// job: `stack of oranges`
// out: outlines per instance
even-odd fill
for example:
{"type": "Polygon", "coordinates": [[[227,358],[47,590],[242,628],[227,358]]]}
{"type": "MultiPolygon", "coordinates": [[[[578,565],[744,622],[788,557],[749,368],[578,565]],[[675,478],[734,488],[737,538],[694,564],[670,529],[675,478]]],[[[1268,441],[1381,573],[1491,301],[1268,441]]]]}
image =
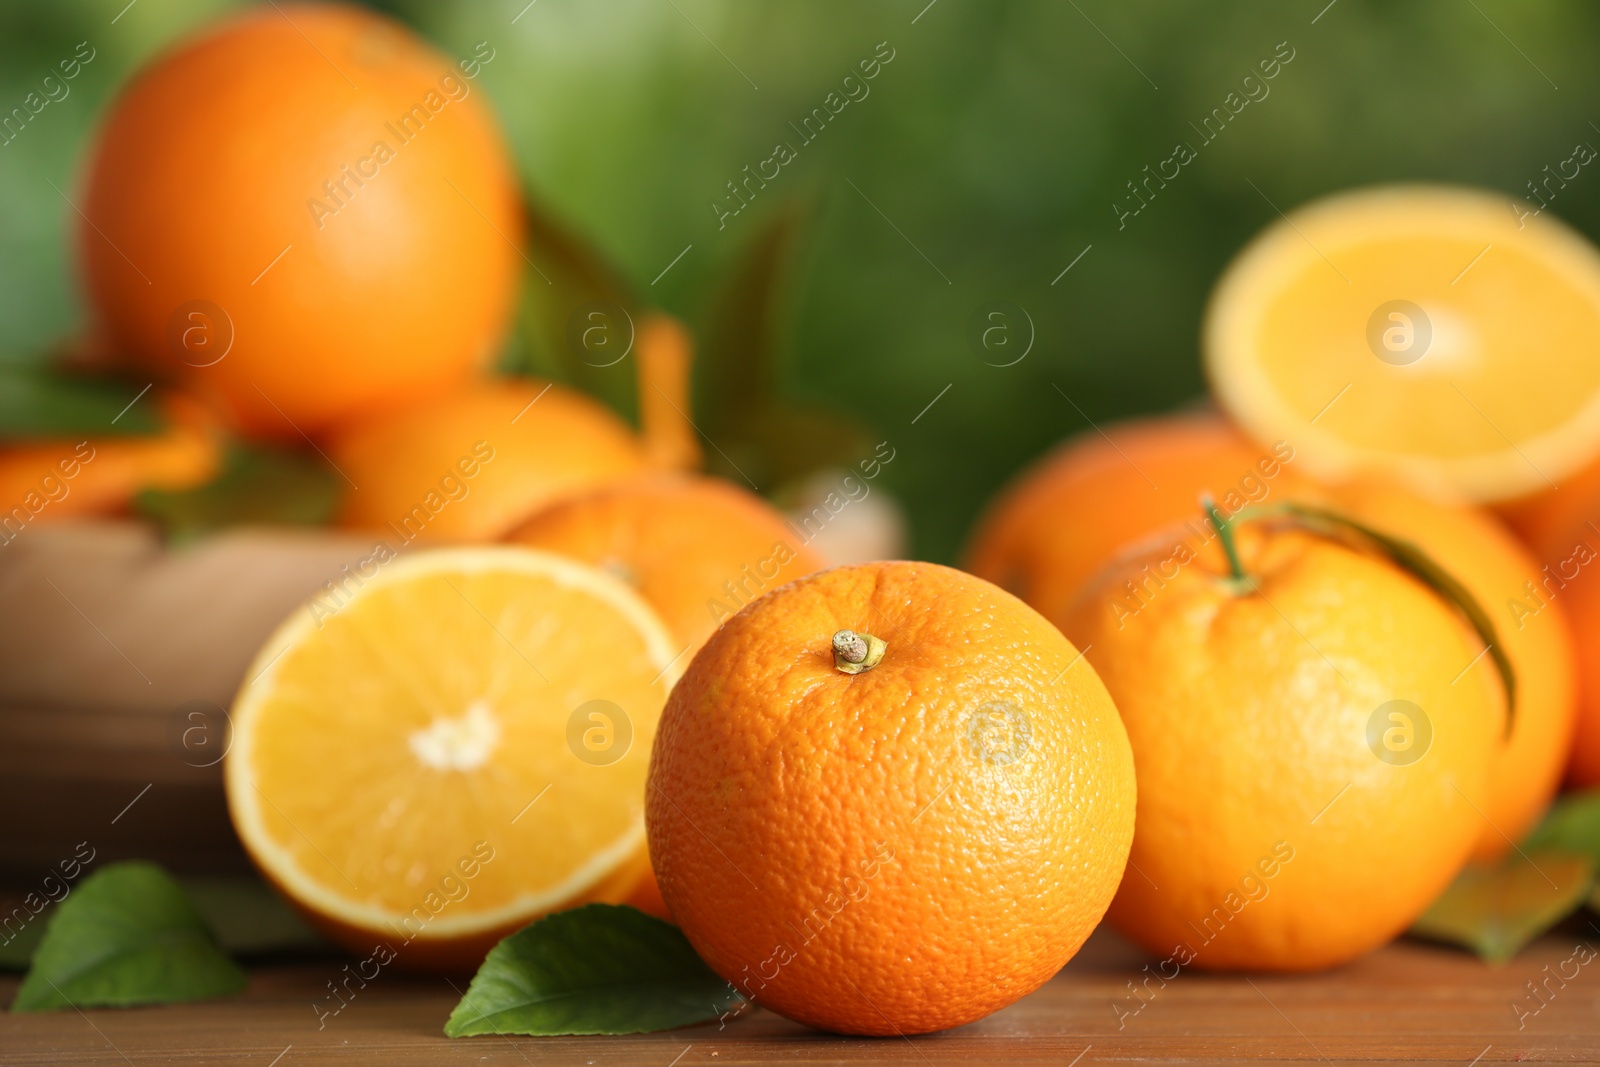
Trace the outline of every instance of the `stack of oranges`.
{"type": "MultiPolygon", "coordinates": [[[[452,61],[386,18],[353,7],[279,5],[237,16],[157,59],[125,88],[107,116],[91,157],[79,217],[78,247],[101,349],[178,399],[162,401],[214,412],[215,431],[141,452],[120,470],[120,489],[95,498],[98,510],[115,509],[139,488],[193,485],[213,475],[224,431],[316,449],[345,490],[340,525],[424,541],[494,540],[546,503],[578,489],[690,460],[683,427],[658,417],[641,441],[608,409],[559,385],[488,377],[489,366],[505,336],[525,263],[522,205],[515,168],[478,81],[493,49],[452,61]]],[[[681,332],[667,321],[639,325],[645,392],[682,397],[686,360],[662,360],[657,350],[683,347],[681,332]]],[[[30,456],[12,456],[11,465],[26,469],[30,456]]]]}
{"type": "Polygon", "coordinates": [[[1600,660],[1600,580],[1578,574],[1600,534],[1585,525],[1600,514],[1599,475],[1582,469],[1600,452],[1600,253],[1556,221],[1515,219],[1493,195],[1448,187],[1393,187],[1341,195],[1307,207],[1255,239],[1217,284],[1203,332],[1206,366],[1219,408],[1107,426],[1068,443],[1019,477],[982,520],[966,556],[969,569],[1015,592],[1062,627],[1104,677],[1130,732],[1139,779],[1139,813],[1129,870],[1109,914],[1116,927],[1154,952],[1203,968],[1310,969],[1346,961],[1402,932],[1469,861],[1492,862],[1533,828],[1563,781],[1592,785],[1600,771],[1600,680],[1583,678],[1576,665],[1600,660]]]}
{"type": "MultiPolygon", "coordinates": [[[[809,1024],[855,1034],[915,1034],[976,1020],[1046,982],[1103,918],[1177,966],[1303,971],[1348,961],[1404,931],[1468,862],[1494,860],[1535,823],[1562,782],[1600,781],[1600,581],[1583,570],[1599,551],[1600,406],[1600,254],[1548,217],[1518,220],[1487,194],[1426,187],[1365,191],[1316,204],[1257,238],[1219,283],[1203,333],[1217,409],[1097,429],[1027,471],[980,523],[963,570],[885,561],[831,570],[772,508],[742,489],[691,473],[699,452],[686,412],[689,338],[664,315],[638,323],[642,435],[587,397],[550,383],[489,375],[525,258],[514,167],[475,82],[487,57],[447,60],[375,14],[277,4],[236,17],[158,60],[128,87],[106,121],[84,191],[80,252],[105,349],[159,381],[170,430],[156,440],[99,442],[89,511],[115,509],[134,488],[204,482],[229,434],[309,444],[345,482],[339,524],[373,533],[374,555],[269,638],[236,701],[225,783],[238,834],[267,878],[348,949],[427,969],[472,966],[499,937],[578,902],[629,902],[675,919],[704,959],[744,995],[809,1024]]],[[[0,455],[0,483],[54,453],[48,442],[0,455]]]]}
{"type": "Polygon", "coordinates": [[[365,955],[382,939],[405,967],[471,967],[500,936],[549,911],[587,901],[632,901],[663,912],[645,851],[643,783],[656,722],[672,684],[718,623],[754,597],[822,566],[805,537],[751,492],[691,473],[700,452],[689,418],[690,337],[666,314],[641,315],[634,325],[642,433],[587,396],[555,383],[491,373],[529,259],[517,172],[479,81],[493,48],[447,58],[389,19],[356,7],[277,4],[233,16],[160,56],[126,86],[102,123],[79,200],[78,250],[94,322],[94,351],[122,373],[149,381],[166,428],[156,435],[32,442],[0,452],[0,481],[19,497],[63,456],[73,459],[76,492],[44,518],[117,514],[140,489],[201,486],[217,474],[230,440],[304,448],[339,479],[338,526],[371,535],[374,549],[272,635],[236,703],[226,785],[237,831],[264,874],[333,937],[365,955]]]}

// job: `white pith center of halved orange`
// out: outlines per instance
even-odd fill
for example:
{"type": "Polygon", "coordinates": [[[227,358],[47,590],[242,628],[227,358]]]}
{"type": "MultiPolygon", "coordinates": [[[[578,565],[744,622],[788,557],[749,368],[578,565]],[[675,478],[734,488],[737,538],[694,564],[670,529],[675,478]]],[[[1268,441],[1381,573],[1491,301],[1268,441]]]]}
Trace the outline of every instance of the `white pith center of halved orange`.
{"type": "Polygon", "coordinates": [[[440,770],[466,771],[482,767],[501,740],[501,727],[499,721],[486,703],[480,700],[472,703],[461,716],[454,718],[436,718],[428,727],[411,733],[408,740],[411,751],[424,766],[440,770]]]}

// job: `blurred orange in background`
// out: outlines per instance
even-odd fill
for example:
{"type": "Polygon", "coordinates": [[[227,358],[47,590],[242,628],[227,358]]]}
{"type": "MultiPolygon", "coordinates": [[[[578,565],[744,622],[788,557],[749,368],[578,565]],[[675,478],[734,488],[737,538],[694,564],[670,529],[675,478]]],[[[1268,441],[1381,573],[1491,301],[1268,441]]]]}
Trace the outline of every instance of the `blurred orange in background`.
{"type": "Polygon", "coordinates": [[[1515,595],[1530,624],[1545,614],[1564,614],[1571,619],[1577,644],[1581,699],[1569,776],[1571,784],[1578,787],[1600,786],[1600,581],[1595,564],[1600,560],[1600,462],[1562,481],[1561,486],[1506,505],[1501,510],[1535,550],[1542,566],[1528,577],[1528,583],[1515,595]]]}
{"type": "Polygon", "coordinates": [[[486,367],[503,337],[523,264],[518,179],[491,110],[475,88],[476,60],[452,61],[382,15],[350,6],[285,4],[251,8],[166,53],[128,84],[105,119],[89,164],[77,236],[83,273],[99,324],[122,351],[147,369],[213,398],[249,434],[298,441],[343,421],[420,400],[486,367]]]}
{"type": "Polygon", "coordinates": [[[626,424],[607,407],[567,387],[524,379],[488,380],[398,412],[382,414],[334,431],[327,447],[332,462],[347,480],[338,523],[349,528],[382,531],[401,542],[488,541],[500,538],[520,522],[561,495],[646,469],[645,451],[626,424]]]}
{"type": "Polygon", "coordinates": [[[724,620],[750,601],[794,579],[822,568],[826,562],[809,548],[783,516],[762,499],[727,482],[706,477],[662,475],[601,488],[554,504],[511,534],[510,541],[561,553],[599,567],[633,586],[659,612],[688,656],[698,649],[724,620]]]}
{"type": "Polygon", "coordinates": [[[637,341],[637,378],[643,427],[638,435],[610,408],[571,387],[527,378],[489,378],[401,411],[388,413],[338,429],[331,436],[328,453],[346,483],[337,523],[348,528],[382,531],[398,544],[499,540],[521,523],[561,498],[653,469],[668,470],[699,464],[699,443],[687,411],[692,343],[684,327],[666,315],[650,314],[640,323],[637,341]]]}
{"type": "Polygon", "coordinates": [[[1401,185],[1350,190],[1303,205],[1250,240],[1217,282],[1208,305],[1202,337],[1206,375],[1219,404],[1257,441],[1290,440],[1307,472],[1336,480],[1369,473],[1394,478],[1438,498],[1496,502],[1540,489],[1582,468],[1600,449],[1600,251],[1550,214],[1518,218],[1503,195],[1463,187],[1401,185]]]}
{"type": "Polygon", "coordinates": [[[1203,529],[1199,500],[1202,492],[1210,492],[1225,515],[1251,504],[1278,499],[1308,481],[1295,465],[1295,450],[1284,441],[1271,448],[1259,448],[1224,419],[1209,411],[1197,412],[1129,421],[1072,437],[1025,470],[997,498],[980,519],[965,556],[966,568],[1018,595],[1052,620],[1060,620],[1085,583],[1118,549],[1152,532],[1188,521],[1203,529]]]}

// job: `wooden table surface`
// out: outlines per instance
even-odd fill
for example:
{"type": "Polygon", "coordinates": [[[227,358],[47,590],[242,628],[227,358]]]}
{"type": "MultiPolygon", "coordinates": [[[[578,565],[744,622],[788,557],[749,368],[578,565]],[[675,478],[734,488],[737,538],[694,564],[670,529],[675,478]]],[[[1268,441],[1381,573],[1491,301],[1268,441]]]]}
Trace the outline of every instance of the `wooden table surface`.
{"type": "MultiPolygon", "coordinates": [[[[850,1039],[819,1033],[758,1009],[730,1022],[649,1035],[572,1038],[483,1037],[447,1040],[440,1029],[458,997],[446,980],[386,976],[361,992],[320,1029],[312,1006],[340,966],[334,960],[256,967],[246,994],[229,1000],[194,1005],[0,1016],[0,1064],[251,1064],[274,1067],[302,1064],[434,1064],[682,1067],[876,1062],[1078,1064],[1137,1061],[1142,1064],[1420,1062],[1468,1065],[1510,1062],[1600,1063],[1600,962],[1565,964],[1577,944],[1600,945],[1600,931],[1578,926],[1564,935],[1547,937],[1504,968],[1491,968],[1462,953],[1405,940],[1332,974],[1299,977],[1180,974],[1140,1008],[1126,984],[1146,961],[1105,930],[1048,986],[1006,1010],[959,1030],[911,1039],[850,1039]],[[1543,1006],[1530,995],[1527,982],[1543,983],[1543,1006]]],[[[9,1002],[18,980],[0,978],[0,997],[9,1002]]]]}

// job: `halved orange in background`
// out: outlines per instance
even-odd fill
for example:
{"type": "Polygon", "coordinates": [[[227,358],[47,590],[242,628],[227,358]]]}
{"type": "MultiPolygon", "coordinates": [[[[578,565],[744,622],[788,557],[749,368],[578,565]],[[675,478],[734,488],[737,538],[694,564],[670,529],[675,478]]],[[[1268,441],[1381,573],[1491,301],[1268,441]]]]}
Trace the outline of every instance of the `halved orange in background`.
{"type": "Polygon", "coordinates": [[[261,870],[327,934],[362,956],[386,945],[398,966],[414,969],[472,968],[499,938],[545,913],[587,901],[623,901],[648,873],[643,824],[645,774],[658,717],[677,674],[676,648],[655,612],[621,582],[581,563],[529,549],[475,546],[374,561],[291,617],[262,649],[233,707],[233,743],[225,764],[227,796],[238,833],[261,870]]]}
{"type": "Polygon", "coordinates": [[[1222,405],[1258,441],[1290,441],[1307,469],[1335,480],[1374,470],[1399,477],[1433,496],[1480,501],[1502,500],[1549,486],[1584,465],[1600,448],[1600,252],[1554,217],[1503,195],[1447,186],[1391,186],[1333,196],[1299,209],[1255,238],[1229,267],[1212,296],[1203,337],[1207,374],[1222,405]]]}

